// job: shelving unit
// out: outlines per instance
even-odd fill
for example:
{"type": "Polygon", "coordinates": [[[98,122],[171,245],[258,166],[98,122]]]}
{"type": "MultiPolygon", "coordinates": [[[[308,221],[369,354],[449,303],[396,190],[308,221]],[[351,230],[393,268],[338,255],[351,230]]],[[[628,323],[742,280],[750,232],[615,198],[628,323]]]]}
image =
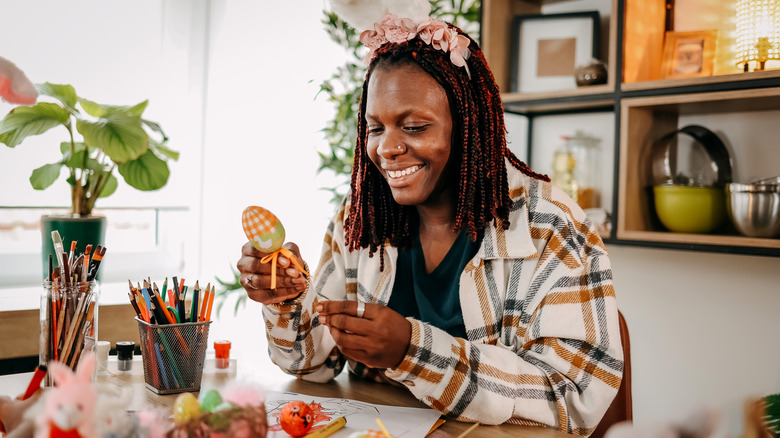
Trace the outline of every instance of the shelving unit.
{"type": "MultiPolygon", "coordinates": [[[[666,15],[665,0],[593,0],[609,4],[611,9],[606,27],[607,57],[609,80],[607,84],[564,91],[528,94],[506,93],[502,95],[507,112],[521,114],[531,119],[542,115],[608,111],[614,115],[615,143],[605,147],[614,147],[614,179],[611,235],[603,236],[608,243],[652,247],[760,255],[780,257],[780,238],[752,238],[739,235],[733,228],[725,227],[713,234],[687,234],[667,232],[654,217],[652,201],[647,182],[641,179],[643,149],[655,140],[685,124],[685,120],[710,117],[750,118],[763,111],[780,111],[780,70],[740,73],[736,67],[723,62],[715,70],[715,76],[680,79],[662,79],[660,69],[666,15]]],[[[558,7],[568,0],[482,0],[482,47],[501,89],[509,89],[511,58],[511,23],[514,15],[544,12],[545,7],[552,4],[558,7]]],[[[746,160],[748,154],[768,155],[768,160],[775,160],[774,173],[780,173],[780,148],[769,142],[762,145],[741,145],[732,157],[733,161],[746,160]]],[[[761,127],[773,139],[780,137],[780,124],[768,122],[761,127]]],[[[574,11],[582,7],[582,1],[570,0],[574,11]]],[[[534,132],[529,128],[528,141],[529,146],[534,132]]]]}

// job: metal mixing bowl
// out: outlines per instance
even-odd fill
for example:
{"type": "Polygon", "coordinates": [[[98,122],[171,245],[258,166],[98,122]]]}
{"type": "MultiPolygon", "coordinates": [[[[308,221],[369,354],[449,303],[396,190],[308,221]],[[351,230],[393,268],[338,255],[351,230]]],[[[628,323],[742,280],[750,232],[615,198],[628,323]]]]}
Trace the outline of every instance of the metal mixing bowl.
{"type": "Polygon", "coordinates": [[[765,237],[770,238],[780,235],[780,183],[755,183],[749,184],[731,183],[726,185],[727,195],[727,208],[729,216],[737,229],[741,234],[751,237],[765,237]]]}

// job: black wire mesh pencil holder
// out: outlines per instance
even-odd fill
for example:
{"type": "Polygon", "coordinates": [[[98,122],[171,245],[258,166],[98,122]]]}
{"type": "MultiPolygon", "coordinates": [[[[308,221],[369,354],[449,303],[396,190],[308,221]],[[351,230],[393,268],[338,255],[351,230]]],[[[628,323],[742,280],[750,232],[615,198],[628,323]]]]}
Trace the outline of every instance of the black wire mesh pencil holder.
{"type": "Polygon", "coordinates": [[[199,391],[200,388],[211,321],[191,323],[163,324],[164,325],[150,324],[136,317],[138,324],[145,382],[148,389],[158,394],[170,394],[199,391]]]}

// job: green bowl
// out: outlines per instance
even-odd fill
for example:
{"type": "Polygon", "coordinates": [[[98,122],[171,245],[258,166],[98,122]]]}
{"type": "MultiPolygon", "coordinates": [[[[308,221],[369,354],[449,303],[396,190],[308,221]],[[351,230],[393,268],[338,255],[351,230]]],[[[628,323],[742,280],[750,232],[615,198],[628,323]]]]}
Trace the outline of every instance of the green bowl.
{"type": "Polygon", "coordinates": [[[684,233],[708,233],[718,228],[723,222],[727,214],[724,189],[720,188],[672,185],[653,186],[656,212],[663,225],[670,231],[684,233]]]}

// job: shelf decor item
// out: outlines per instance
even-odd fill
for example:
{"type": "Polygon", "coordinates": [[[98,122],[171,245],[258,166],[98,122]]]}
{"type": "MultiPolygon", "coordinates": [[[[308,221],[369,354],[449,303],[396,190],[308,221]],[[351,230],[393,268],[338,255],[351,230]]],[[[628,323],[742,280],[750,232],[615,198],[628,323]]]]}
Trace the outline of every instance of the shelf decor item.
{"type": "Polygon", "coordinates": [[[736,62],[737,66],[742,66],[746,73],[752,65],[753,70],[765,70],[767,61],[780,61],[780,0],[737,0],[736,5],[736,62]]]}
{"type": "Polygon", "coordinates": [[[702,31],[694,31],[680,32],[670,31],[665,33],[662,66],[662,78],[669,79],[712,76],[717,38],[717,30],[704,30],[702,31]]]}
{"type": "Polygon", "coordinates": [[[586,11],[560,14],[541,14],[516,16],[513,21],[511,45],[512,49],[511,62],[512,68],[510,92],[531,93],[576,89],[575,74],[576,66],[586,65],[599,58],[599,11],[586,11]]]}
{"type": "Polygon", "coordinates": [[[594,85],[606,84],[608,79],[608,72],[605,63],[599,60],[593,59],[589,64],[576,67],[575,72],[575,81],[577,86],[580,87],[594,85]]]}
{"type": "Polygon", "coordinates": [[[652,146],[650,163],[652,174],[652,187],[655,212],[662,225],[670,231],[682,233],[708,233],[717,229],[723,224],[726,217],[726,200],[724,186],[731,182],[732,169],[730,156],[725,146],[715,133],[701,126],[695,125],[688,125],[664,136],[652,146]],[[678,143],[682,143],[680,133],[692,141],[682,148],[678,143]]]}
{"type": "Polygon", "coordinates": [[[726,186],[727,196],[727,204],[729,216],[737,230],[744,236],[772,238],[780,236],[780,177],[772,181],[755,181],[748,184],[731,183],[726,186]]]}

